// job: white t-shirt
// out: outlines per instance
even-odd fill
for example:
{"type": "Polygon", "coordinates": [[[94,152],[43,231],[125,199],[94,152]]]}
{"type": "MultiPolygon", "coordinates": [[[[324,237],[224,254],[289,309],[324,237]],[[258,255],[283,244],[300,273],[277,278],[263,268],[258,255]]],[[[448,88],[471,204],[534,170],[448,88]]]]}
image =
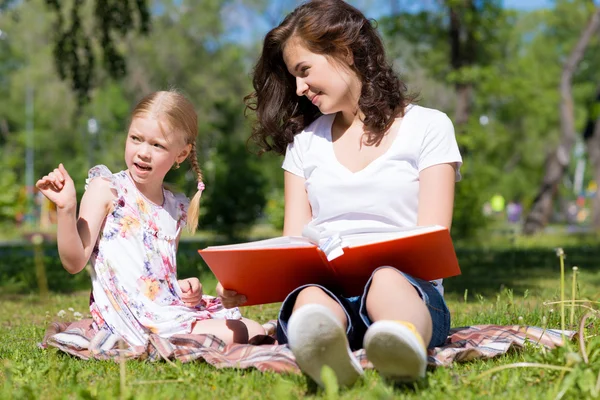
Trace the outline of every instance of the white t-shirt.
{"type": "MultiPolygon", "coordinates": [[[[334,151],[331,134],[331,127],[336,114],[323,115],[298,134],[288,146],[282,168],[293,174],[306,179],[305,185],[312,212],[311,225],[325,231],[342,232],[352,230],[370,231],[417,226],[419,187],[419,172],[433,165],[456,162],[456,181],[460,180],[460,168],[462,160],[455,137],[453,124],[446,114],[436,110],[414,105],[409,105],[396,137],[388,150],[360,171],[353,173],[337,161],[334,151]]],[[[440,284],[439,291],[444,291],[440,284]]]]}
{"type": "Polygon", "coordinates": [[[447,115],[436,110],[414,105],[408,107],[396,137],[388,150],[360,171],[354,173],[339,163],[335,155],[331,135],[331,127],[336,114],[323,115],[294,137],[294,142],[288,145],[283,165],[284,170],[306,179],[305,185],[312,210],[312,225],[321,227],[328,231],[344,231],[364,228],[365,230],[383,228],[411,227],[416,226],[417,221],[419,186],[419,172],[430,166],[446,163],[457,163],[456,181],[460,180],[459,170],[462,160],[455,137],[453,125],[447,115]]]}

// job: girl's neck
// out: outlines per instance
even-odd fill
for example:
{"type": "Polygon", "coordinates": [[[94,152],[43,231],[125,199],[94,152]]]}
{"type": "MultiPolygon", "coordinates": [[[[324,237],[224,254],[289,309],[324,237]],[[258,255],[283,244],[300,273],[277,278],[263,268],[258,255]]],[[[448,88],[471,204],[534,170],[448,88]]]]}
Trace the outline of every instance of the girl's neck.
{"type": "Polygon", "coordinates": [[[136,182],[132,177],[128,170],[127,173],[134,184],[136,188],[143,196],[147,200],[153,204],[161,207],[164,203],[164,193],[163,186],[162,182],[158,183],[151,183],[141,184],[136,182]]]}

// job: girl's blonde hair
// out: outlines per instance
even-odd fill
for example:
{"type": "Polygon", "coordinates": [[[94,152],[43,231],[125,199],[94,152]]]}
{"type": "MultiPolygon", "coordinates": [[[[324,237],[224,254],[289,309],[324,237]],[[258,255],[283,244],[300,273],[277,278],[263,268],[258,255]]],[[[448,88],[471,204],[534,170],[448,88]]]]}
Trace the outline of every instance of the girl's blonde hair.
{"type": "MultiPolygon", "coordinates": [[[[136,117],[146,117],[151,116],[157,120],[164,135],[168,131],[182,135],[186,145],[191,144],[191,151],[187,158],[189,161],[192,169],[197,176],[198,188],[203,187],[203,175],[197,160],[196,141],[198,133],[198,118],[193,105],[187,98],[175,90],[172,89],[168,91],[160,91],[152,93],[143,98],[136,106],[132,112],[131,117],[132,122],[136,117]],[[163,124],[167,125],[166,130],[163,124]]],[[[199,207],[202,190],[198,190],[191,200],[187,213],[187,227],[189,232],[194,233],[197,228],[199,216],[199,207]]]]}

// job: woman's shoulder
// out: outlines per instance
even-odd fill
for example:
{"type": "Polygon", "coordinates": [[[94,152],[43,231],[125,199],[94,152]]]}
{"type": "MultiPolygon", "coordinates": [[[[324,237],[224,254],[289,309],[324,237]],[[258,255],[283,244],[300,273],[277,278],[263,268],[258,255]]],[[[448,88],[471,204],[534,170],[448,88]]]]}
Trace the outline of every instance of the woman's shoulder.
{"type": "Polygon", "coordinates": [[[440,110],[426,107],[415,104],[410,104],[405,111],[405,116],[411,116],[411,119],[415,119],[424,122],[429,122],[438,121],[442,122],[451,121],[447,114],[440,110]]]}
{"type": "Polygon", "coordinates": [[[299,133],[295,137],[309,137],[314,135],[319,136],[324,136],[331,128],[331,126],[335,117],[335,114],[326,114],[319,117],[307,126],[299,133]]]}

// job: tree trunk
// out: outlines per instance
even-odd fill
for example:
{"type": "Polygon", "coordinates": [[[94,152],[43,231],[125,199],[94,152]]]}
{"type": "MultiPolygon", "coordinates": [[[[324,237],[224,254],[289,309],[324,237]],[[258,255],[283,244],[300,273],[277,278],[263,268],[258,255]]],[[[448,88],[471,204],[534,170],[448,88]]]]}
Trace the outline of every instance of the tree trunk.
{"type": "Polygon", "coordinates": [[[456,92],[457,98],[454,121],[455,125],[459,127],[468,122],[471,110],[471,94],[473,89],[472,84],[468,83],[469,84],[460,84],[456,85],[456,92]]]}
{"type": "MultiPolygon", "coordinates": [[[[450,55],[451,66],[454,71],[459,71],[462,67],[473,65],[477,47],[477,43],[473,31],[475,30],[474,23],[469,24],[463,21],[467,8],[473,16],[477,14],[472,0],[470,0],[462,5],[463,10],[460,10],[461,6],[449,4],[449,11],[450,23],[449,27],[450,55]]],[[[460,132],[464,124],[468,121],[471,110],[471,96],[473,85],[471,82],[459,82],[455,84],[455,89],[457,101],[455,110],[454,121],[458,132],[460,132]]]]}
{"type": "MultiPolygon", "coordinates": [[[[586,141],[588,156],[593,169],[593,174],[595,182],[600,182],[600,118],[598,118],[595,123],[595,127],[592,136],[586,141]]],[[[600,190],[596,190],[592,203],[592,220],[593,226],[596,232],[600,232],[600,190]]]]}
{"type": "Polygon", "coordinates": [[[560,105],[561,139],[555,151],[549,155],[546,164],[546,171],[542,182],[530,211],[524,223],[523,233],[529,235],[540,231],[547,224],[552,212],[552,207],[555,193],[569,163],[571,151],[576,138],[574,119],[572,91],[572,78],[577,66],[581,60],[591,38],[600,25],[600,6],[595,11],[581,35],[575,47],[564,65],[560,85],[561,101],[560,105]]]}
{"type": "MultiPolygon", "coordinates": [[[[593,177],[596,182],[600,182],[600,86],[598,86],[596,96],[590,104],[588,112],[588,120],[583,135],[587,149],[587,153],[592,169],[593,177]]],[[[595,232],[600,232],[600,190],[597,190],[592,201],[592,221],[595,232]]]]}

